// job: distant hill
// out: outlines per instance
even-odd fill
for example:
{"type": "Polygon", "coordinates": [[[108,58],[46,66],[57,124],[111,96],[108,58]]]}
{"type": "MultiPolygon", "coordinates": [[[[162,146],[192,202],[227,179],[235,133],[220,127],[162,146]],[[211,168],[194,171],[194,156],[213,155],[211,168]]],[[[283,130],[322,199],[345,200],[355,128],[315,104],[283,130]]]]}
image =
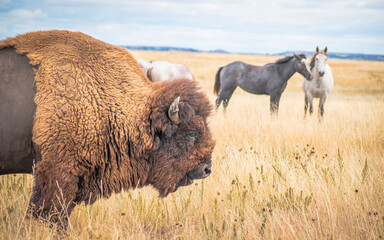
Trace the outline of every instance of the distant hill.
{"type": "MultiPolygon", "coordinates": [[[[199,52],[220,53],[224,53],[229,54],[232,53],[221,49],[212,50],[208,51],[204,51],[192,48],[171,47],[167,46],[127,46],[123,45],[122,47],[131,50],[135,50],[158,51],[171,51],[194,52],[199,52]]],[[[343,53],[329,52],[328,57],[332,58],[352,60],[358,60],[379,61],[384,61],[384,55],[367,54],[349,53],[343,53]]],[[[285,52],[274,54],[265,54],[268,55],[292,55],[293,53],[300,54],[305,54],[309,58],[313,56],[314,52],[306,51],[285,51],[285,52]]],[[[256,54],[254,53],[241,53],[244,54],[256,54]]]]}
{"type": "Polygon", "coordinates": [[[155,51],[176,51],[193,52],[202,52],[198,50],[197,49],[189,48],[187,48],[172,47],[162,46],[126,46],[120,46],[122,47],[131,50],[138,50],[155,51]]]}
{"type": "MultiPolygon", "coordinates": [[[[343,59],[352,60],[358,60],[377,61],[384,61],[384,55],[366,54],[346,53],[340,53],[328,52],[327,54],[329,58],[343,59]]],[[[300,54],[304,54],[309,58],[313,56],[315,52],[305,51],[288,51],[284,52],[276,54],[277,55],[292,55],[293,53],[300,54]]]]}
{"type": "Polygon", "coordinates": [[[131,50],[137,50],[156,51],[173,51],[192,52],[200,52],[219,53],[231,53],[221,49],[212,50],[208,51],[204,51],[191,48],[172,47],[166,46],[126,46],[122,45],[121,47],[131,50]]]}

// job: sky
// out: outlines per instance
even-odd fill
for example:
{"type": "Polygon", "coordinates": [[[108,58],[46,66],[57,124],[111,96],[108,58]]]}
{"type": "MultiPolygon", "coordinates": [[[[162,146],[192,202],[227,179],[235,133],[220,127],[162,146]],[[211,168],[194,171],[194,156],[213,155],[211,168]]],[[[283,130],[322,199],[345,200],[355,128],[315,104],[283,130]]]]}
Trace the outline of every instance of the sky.
{"type": "Polygon", "coordinates": [[[248,53],[271,54],[287,51],[314,51],[317,45],[322,49],[327,46],[329,52],[384,54],[384,0],[323,0],[319,1],[307,0],[186,0],[179,1],[175,0],[159,1],[149,0],[0,0],[0,40],[31,31],[57,29],[79,31],[106,42],[117,45],[160,46],[185,47],[208,51],[220,49],[236,53],[248,53]]]}

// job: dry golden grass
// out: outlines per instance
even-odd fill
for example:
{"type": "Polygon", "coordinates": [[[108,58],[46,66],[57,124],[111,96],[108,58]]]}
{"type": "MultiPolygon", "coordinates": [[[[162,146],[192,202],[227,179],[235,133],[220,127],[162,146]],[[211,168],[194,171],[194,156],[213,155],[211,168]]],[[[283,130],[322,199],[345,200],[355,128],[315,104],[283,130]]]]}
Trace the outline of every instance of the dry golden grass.
{"type": "MultiPolygon", "coordinates": [[[[384,239],[384,62],[348,61],[330,59],[329,63],[333,70],[336,86],[325,104],[325,118],[321,124],[317,119],[317,104],[314,116],[303,119],[304,96],[301,90],[301,76],[296,74],[289,82],[280,102],[280,109],[278,118],[270,118],[268,96],[256,96],[237,89],[229,104],[226,116],[221,108],[210,118],[210,125],[217,142],[213,157],[213,173],[209,178],[182,189],[164,199],[157,198],[157,193],[151,188],[132,190],[101,200],[90,206],[78,205],[71,215],[69,228],[66,233],[60,233],[41,222],[24,218],[32,185],[32,177],[27,175],[7,176],[0,177],[0,230],[2,239],[226,239],[384,239]]],[[[215,98],[212,93],[214,77],[218,68],[232,61],[239,60],[259,65],[275,61],[278,57],[268,56],[166,52],[151,52],[133,51],[135,58],[162,60],[184,63],[191,69],[204,90],[213,102],[215,98]]]]}

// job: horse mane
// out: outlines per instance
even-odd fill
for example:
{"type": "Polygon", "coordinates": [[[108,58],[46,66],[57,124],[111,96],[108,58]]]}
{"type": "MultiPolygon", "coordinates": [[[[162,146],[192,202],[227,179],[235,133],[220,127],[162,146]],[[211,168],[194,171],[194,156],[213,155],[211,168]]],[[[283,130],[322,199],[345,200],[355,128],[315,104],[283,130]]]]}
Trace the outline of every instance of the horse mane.
{"type": "Polygon", "coordinates": [[[315,65],[315,62],[316,56],[319,54],[316,52],[311,59],[310,64],[310,70],[312,70],[313,69],[315,65]]]}
{"type": "Polygon", "coordinates": [[[306,55],[304,54],[300,54],[297,56],[301,56],[299,57],[306,59],[306,55]]]}
{"type": "MultiPolygon", "coordinates": [[[[286,57],[279,59],[274,63],[279,64],[285,63],[289,61],[293,58],[295,57],[293,56],[286,56],[286,57]]],[[[303,54],[298,54],[300,55],[296,55],[302,58],[306,58],[307,57],[303,54]]]]}
{"type": "Polygon", "coordinates": [[[315,64],[315,60],[317,55],[319,54],[323,54],[328,57],[327,53],[325,52],[323,51],[325,50],[320,50],[322,51],[316,52],[315,53],[311,59],[310,64],[310,70],[312,70],[314,68],[315,64]]]}

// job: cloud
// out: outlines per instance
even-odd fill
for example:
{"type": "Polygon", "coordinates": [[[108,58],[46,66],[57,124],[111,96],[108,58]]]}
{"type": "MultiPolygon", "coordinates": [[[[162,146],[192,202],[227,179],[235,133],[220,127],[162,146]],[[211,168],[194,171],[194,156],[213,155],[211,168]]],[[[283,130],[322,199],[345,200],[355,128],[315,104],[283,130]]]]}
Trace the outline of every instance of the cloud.
{"type": "Polygon", "coordinates": [[[295,1],[287,0],[266,1],[256,0],[241,0],[237,1],[223,0],[187,0],[183,1],[173,0],[162,1],[148,0],[110,0],[106,2],[102,0],[48,0],[38,4],[33,4],[29,1],[25,0],[14,1],[0,0],[7,3],[8,8],[0,11],[0,38],[28,31],[52,29],[65,29],[84,32],[102,40],[115,44],[156,45],[191,47],[206,50],[219,48],[237,52],[249,52],[272,53],[284,50],[312,50],[314,44],[323,43],[330,46],[336,51],[358,52],[363,51],[384,53],[384,45],[380,39],[384,39],[384,2],[375,0],[333,0],[313,1],[299,0],[295,1]],[[370,47],[365,46],[367,42],[371,42],[370,47]]]}
{"type": "Polygon", "coordinates": [[[5,23],[4,22],[0,22],[0,34],[7,34],[7,28],[5,23]]]}
{"type": "Polygon", "coordinates": [[[4,7],[8,5],[10,5],[8,4],[12,1],[10,0],[0,0],[0,7],[4,7]]]}
{"type": "Polygon", "coordinates": [[[44,16],[44,15],[41,10],[37,9],[37,10],[17,9],[10,11],[8,15],[9,15],[10,18],[19,19],[29,19],[40,18],[44,16]]]}

